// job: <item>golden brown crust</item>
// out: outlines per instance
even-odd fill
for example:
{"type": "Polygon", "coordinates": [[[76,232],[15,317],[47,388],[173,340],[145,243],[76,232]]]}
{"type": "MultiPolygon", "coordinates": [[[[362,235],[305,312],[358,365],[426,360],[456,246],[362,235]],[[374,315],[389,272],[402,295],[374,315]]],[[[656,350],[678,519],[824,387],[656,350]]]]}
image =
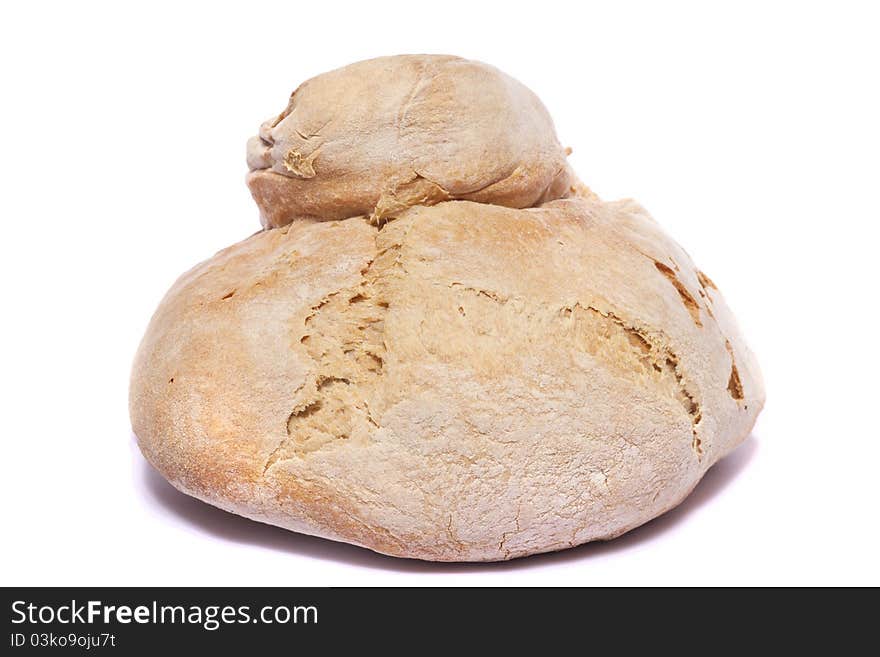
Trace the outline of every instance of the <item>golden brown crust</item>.
{"type": "Polygon", "coordinates": [[[339,222],[301,223],[255,235],[185,274],[162,302],[139,350],[132,381],[131,408],[135,431],[146,457],[179,489],[247,517],[401,556],[435,560],[500,560],[615,536],[678,504],[712,464],[744,440],[764,400],[760,374],[716,288],[633,202],[604,203],[584,192],[584,198],[556,201],[526,211],[460,201],[411,208],[379,229],[360,216],[339,222]],[[734,365],[740,385],[737,395],[728,388],[734,365]],[[696,300],[698,324],[680,290],[696,300]]]}

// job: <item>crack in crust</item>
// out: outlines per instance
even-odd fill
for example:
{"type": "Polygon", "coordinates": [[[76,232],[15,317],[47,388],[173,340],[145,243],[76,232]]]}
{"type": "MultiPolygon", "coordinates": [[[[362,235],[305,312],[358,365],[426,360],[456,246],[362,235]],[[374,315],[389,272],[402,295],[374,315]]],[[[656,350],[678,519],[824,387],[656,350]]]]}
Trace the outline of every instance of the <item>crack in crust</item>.
{"type": "Polygon", "coordinates": [[[450,303],[462,326],[473,334],[466,339],[436,341],[429,332],[419,336],[424,347],[436,356],[465,360],[480,354],[499,354],[499,360],[515,356],[522,345],[539,344],[544,335],[553,335],[555,347],[575,353],[586,353],[597,362],[620,377],[638,386],[648,386],[679,405],[690,420],[693,452],[700,458],[703,452],[699,429],[702,416],[700,397],[687,381],[678,356],[668,344],[668,339],[660,332],[633,325],[612,312],[578,302],[561,307],[530,304],[520,297],[508,295],[495,290],[454,281],[448,284],[436,283],[438,289],[454,290],[450,303]],[[516,332],[517,338],[513,339],[511,332],[516,332]]]}
{"type": "Polygon", "coordinates": [[[390,302],[388,292],[389,278],[403,273],[399,258],[403,240],[384,239],[384,231],[376,234],[377,252],[361,271],[361,278],[357,285],[335,291],[314,305],[305,319],[300,341],[315,364],[314,372],[296,394],[297,401],[286,422],[287,435],[268,457],[263,470],[264,475],[277,462],[296,457],[302,457],[335,441],[344,440],[366,441],[379,424],[375,413],[381,406],[380,380],[383,374],[387,349],[385,342],[384,321],[390,302]]]}
{"type": "Polygon", "coordinates": [[[731,358],[731,373],[728,382],[727,389],[732,398],[738,402],[741,402],[744,398],[744,394],[742,385],[735,359],[732,346],[729,340],[725,340],[725,346],[731,358]]]}
{"type": "Polygon", "coordinates": [[[698,426],[702,418],[702,410],[697,397],[686,384],[678,356],[651,331],[629,324],[612,312],[604,312],[598,308],[577,303],[562,310],[563,315],[571,318],[578,335],[586,339],[585,345],[589,353],[613,366],[628,378],[640,381],[647,378],[667,396],[671,397],[681,405],[691,422],[693,439],[692,447],[699,459],[703,452],[698,434],[698,426]],[[623,348],[624,341],[629,344],[629,349],[623,348]]]}
{"type": "Polygon", "coordinates": [[[700,306],[696,300],[686,287],[679,279],[675,271],[666,265],[655,260],[654,262],[655,266],[670,282],[674,286],[691,317],[697,327],[703,327],[700,315],[700,306]]]}

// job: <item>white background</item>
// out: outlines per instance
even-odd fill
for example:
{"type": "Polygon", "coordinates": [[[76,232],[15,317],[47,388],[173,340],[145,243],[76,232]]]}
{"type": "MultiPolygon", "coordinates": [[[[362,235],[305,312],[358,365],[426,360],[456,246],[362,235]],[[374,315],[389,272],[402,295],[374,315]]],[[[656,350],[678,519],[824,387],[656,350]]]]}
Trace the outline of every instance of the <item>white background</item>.
{"type": "Polygon", "coordinates": [[[189,5],[146,3],[138,10],[121,3],[9,3],[0,15],[0,205],[3,283],[0,330],[3,532],[0,583],[28,585],[657,584],[880,584],[878,526],[880,464],[877,259],[880,212],[880,19],[868,3],[602,3],[486,3],[441,1],[434,3],[302,2],[189,5]],[[263,120],[281,110],[298,82],[326,70],[368,57],[405,52],[453,53],[490,62],[526,83],[544,100],[583,180],[605,199],[634,196],[655,216],[723,290],[764,370],[769,401],[749,441],[712,471],[687,502],[666,516],[616,541],[495,565],[440,565],[403,561],[253,523],[183,497],[144,465],[130,434],[126,391],[131,360],[151,313],[174,278],[196,262],[259,229],[257,211],[244,184],[244,144],[263,120]]]}

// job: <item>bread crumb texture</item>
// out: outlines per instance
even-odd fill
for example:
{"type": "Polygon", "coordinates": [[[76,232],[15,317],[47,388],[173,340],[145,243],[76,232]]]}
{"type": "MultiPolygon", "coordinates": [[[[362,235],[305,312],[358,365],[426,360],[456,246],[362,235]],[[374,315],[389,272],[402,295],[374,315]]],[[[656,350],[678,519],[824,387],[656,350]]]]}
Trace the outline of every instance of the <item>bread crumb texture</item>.
{"type": "Polygon", "coordinates": [[[222,251],[182,276],[161,301],[135,358],[130,395],[132,424],[145,457],[179,490],[227,510],[292,530],[352,543],[390,555],[440,561],[503,560],[618,536],[679,504],[712,465],[746,438],[765,400],[760,372],[716,286],[633,201],[603,202],[572,176],[543,105],[526,88],[488,66],[454,58],[411,56],[362,62],[311,80],[295,91],[285,112],[265,125],[248,147],[249,183],[268,229],[222,251]],[[484,114],[501,108],[505,122],[484,114]],[[363,93],[382,102],[363,103],[363,93]]]}

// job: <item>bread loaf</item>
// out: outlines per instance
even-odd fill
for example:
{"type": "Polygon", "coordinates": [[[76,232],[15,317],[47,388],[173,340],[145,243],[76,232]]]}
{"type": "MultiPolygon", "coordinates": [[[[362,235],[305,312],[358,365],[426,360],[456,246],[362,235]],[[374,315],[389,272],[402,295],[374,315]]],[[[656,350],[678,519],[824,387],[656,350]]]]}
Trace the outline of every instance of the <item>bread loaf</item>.
{"type": "Polygon", "coordinates": [[[746,438],[765,400],[759,369],[717,287],[635,202],[603,202],[574,177],[541,102],[520,84],[489,66],[451,57],[402,55],[363,62],[311,79],[294,92],[286,109],[248,143],[248,181],[266,229],[220,252],[182,276],[160,303],[135,358],[130,395],[133,427],[145,457],[178,489],[225,510],[293,530],[360,545],[385,554],[438,561],[503,560],[618,536],[679,504],[711,466],[746,438]]]}

